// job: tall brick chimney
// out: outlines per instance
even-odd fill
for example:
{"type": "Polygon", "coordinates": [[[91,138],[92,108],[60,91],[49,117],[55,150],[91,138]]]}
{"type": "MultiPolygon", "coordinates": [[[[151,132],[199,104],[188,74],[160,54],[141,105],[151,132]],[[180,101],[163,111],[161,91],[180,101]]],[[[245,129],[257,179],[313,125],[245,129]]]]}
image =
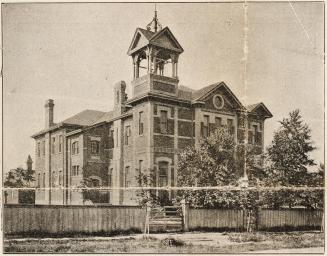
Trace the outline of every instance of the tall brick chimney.
{"type": "Polygon", "coordinates": [[[53,120],[54,118],[54,103],[52,99],[48,99],[45,104],[45,127],[46,129],[50,127],[54,124],[53,120]]]}
{"type": "Polygon", "coordinates": [[[123,81],[118,81],[114,86],[114,111],[116,111],[120,114],[124,113],[125,111],[125,104],[127,100],[127,95],[125,91],[126,89],[126,83],[123,81]]]}

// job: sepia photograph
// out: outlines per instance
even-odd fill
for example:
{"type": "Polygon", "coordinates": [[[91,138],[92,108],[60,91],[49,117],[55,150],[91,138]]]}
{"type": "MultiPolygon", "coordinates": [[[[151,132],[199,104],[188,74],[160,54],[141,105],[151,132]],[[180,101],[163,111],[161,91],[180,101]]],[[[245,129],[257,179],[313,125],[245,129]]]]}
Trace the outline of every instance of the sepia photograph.
{"type": "Polygon", "coordinates": [[[58,253],[193,254],[325,254],[325,150],[325,1],[231,1],[222,2],[1,2],[2,78],[2,254],[58,253]]]}

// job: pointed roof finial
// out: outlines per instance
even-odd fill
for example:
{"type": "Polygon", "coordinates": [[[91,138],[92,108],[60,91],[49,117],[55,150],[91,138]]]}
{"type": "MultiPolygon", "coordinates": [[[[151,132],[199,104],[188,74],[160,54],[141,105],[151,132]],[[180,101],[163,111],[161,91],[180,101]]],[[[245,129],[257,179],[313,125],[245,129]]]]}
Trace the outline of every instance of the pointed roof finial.
{"type": "Polygon", "coordinates": [[[153,20],[147,25],[147,30],[155,32],[155,33],[162,29],[162,27],[158,20],[157,15],[156,2],[155,4],[155,11],[153,20]]]}

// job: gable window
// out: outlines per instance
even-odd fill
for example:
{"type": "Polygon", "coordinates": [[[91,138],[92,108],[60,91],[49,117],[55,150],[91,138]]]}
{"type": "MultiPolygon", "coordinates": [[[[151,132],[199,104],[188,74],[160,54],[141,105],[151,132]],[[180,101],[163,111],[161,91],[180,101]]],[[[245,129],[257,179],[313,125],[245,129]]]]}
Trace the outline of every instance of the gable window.
{"type": "Polygon", "coordinates": [[[59,153],[63,152],[62,151],[63,143],[63,136],[61,135],[59,135],[59,153]]]}
{"type": "Polygon", "coordinates": [[[126,126],[125,129],[125,145],[129,145],[129,139],[131,136],[131,130],[130,126],[126,126]]]}
{"type": "Polygon", "coordinates": [[[144,123],[143,116],[143,112],[141,112],[143,111],[139,112],[139,135],[142,135],[144,131],[144,123]]]}
{"type": "Polygon", "coordinates": [[[40,142],[38,142],[37,145],[37,156],[40,157],[40,142]]]}
{"type": "Polygon", "coordinates": [[[234,132],[233,119],[227,119],[227,126],[228,130],[231,135],[234,135],[234,132]]]}
{"type": "Polygon", "coordinates": [[[100,145],[99,141],[93,140],[91,142],[91,154],[99,154],[100,150],[100,145]]]}
{"type": "Polygon", "coordinates": [[[254,133],[254,140],[255,144],[261,144],[262,142],[262,134],[263,133],[259,132],[258,127],[257,125],[253,125],[254,133]]]}
{"type": "Polygon", "coordinates": [[[202,131],[201,132],[203,137],[208,137],[209,135],[209,117],[208,115],[204,115],[204,121],[202,122],[201,129],[202,131]]]}
{"type": "Polygon", "coordinates": [[[222,118],[220,117],[215,117],[215,122],[216,128],[220,128],[222,125],[222,118]]]}
{"type": "Polygon", "coordinates": [[[54,137],[52,137],[52,142],[51,146],[52,154],[56,153],[55,152],[55,148],[56,138],[54,137]]]}
{"type": "Polygon", "coordinates": [[[72,143],[72,154],[74,155],[79,153],[79,148],[78,141],[76,141],[72,143]]]}
{"type": "Polygon", "coordinates": [[[161,110],[160,113],[160,132],[163,134],[167,134],[168,126],[167,128],[168,124],[168,112],[165,110],[161,110]]]}

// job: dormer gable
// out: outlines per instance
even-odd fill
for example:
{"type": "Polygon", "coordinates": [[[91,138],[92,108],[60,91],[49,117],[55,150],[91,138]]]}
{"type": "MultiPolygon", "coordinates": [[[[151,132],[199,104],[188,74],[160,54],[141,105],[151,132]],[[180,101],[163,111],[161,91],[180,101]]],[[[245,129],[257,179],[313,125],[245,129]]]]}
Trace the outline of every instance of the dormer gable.
{"type": "Polygon", "coordinates": [[[266,104],[262,103],[263,102],[247,106],[247,109],[250,115],[251,114],[261,116],[265,118],[269,118],[273,117],[272,113],[269,110],[265,105],[266,104]]]}

